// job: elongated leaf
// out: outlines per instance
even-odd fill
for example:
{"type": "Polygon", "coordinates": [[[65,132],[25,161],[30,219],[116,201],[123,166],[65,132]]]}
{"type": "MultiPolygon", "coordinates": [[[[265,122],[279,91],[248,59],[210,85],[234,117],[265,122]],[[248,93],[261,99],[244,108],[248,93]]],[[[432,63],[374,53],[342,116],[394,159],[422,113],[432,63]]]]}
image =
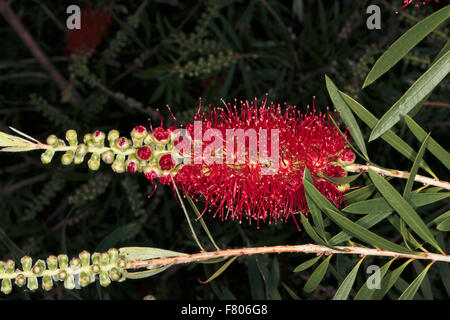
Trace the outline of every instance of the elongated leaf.
{"type": "Polygon", "coordinates": [[[210,278],[205,281],[199,281],[203,284],[205,284],[213,280],[223,273],[238,257],[239,256],[235,256],[230,259],[219,268],[210,278]]]}
{"type": "Polygon", "coordinates": [[[408,253],[412,253],[405,248],[389,241],[381,237],[361,226],[355,223],[341,214],[317,189],[307,180],[303,180],[304,184],[305,190],[330,219],[331,219],[348,233],[349,233],[361,240],[380,248],[397,252],[408,253]]]}
{"type": "Polygon", "coordinates": [[[428,139],[430,138],[430,134],[428,134],[421,146],[414,162],[412,167],[410,171],[410,175],[408,179],[403,193],[403,197],[408,200],[410,198],[412,189],[414,182],[415,177],[417,173],[419,166],[419,164],[427,147],[428,143],[428,139]]]}
{"type": "MultiPolygon", "coordinates": [[[[450,170],[450,153],[449,153],[437,143],[434,139],[430,137],[428,143],[427,149],[438,159],[450,170]]],[[[407,114],[404,118],[407,125],[411,131],[416,137],[420,142],[423,142],[427,136],[427,133],[410,117],[407,114]]]]}
{"type": "Polygon", "coordinates": [[[347,276],[342,283],[336,292],[335,297],[334,295],[333,300],[347,300],[348,296],[356,278],[357,273],[361,264],[364,259],[364,256],[363,258],[359,260],[359,261],[347,276]]]}
{"type": "MultiPolygon", "coordinates": [[[[410,160],[414,162],[416,156],[416,152],[405,142],[397,135],[391,130],[388,130],[380,137],[400,153],[410,160]]],[[[364,107],[351,97],[344,93],[340,92],[343,98],[347,104],[358,117],[371,129],[378,123],[378,119],[364,107]]],[[[431,169],[425,162],[426,161],[420,160],[420,166],[433,176],[436,177],[431,169]]]]}
{"type": "Polygon", "coordinates": [[[447,219],[450,218],[450,210],[449,210],[444,213],[440,215],[427,224],[428,225],[438,224],[447,219]]]}
{"type": "Polygon", "coordinates": [[[282,285],[294,301],[295,300],[301,300],[296,293],[283,282],[281,282],[282,285]]]}
{"type": "Polygon", "coordinates": [[[447,6],[432,14],[418,23],[410,29],[391,45],[387,51],[378,59],[364,81],[363,88],[369,85],[389,70],[413,48],[430,33],[448,19],[450,15],[450,6],[447,6]]]}
{"type": "Polygon", "coordinates": [[[390,260],[385,264],[377,271],[375,272],[379,272],[380,288],[369,288],[368,285],[368,279],[360,289],[356,295],[354,299],[355,300],[371,300],[373,296],[376,291],[381,289],[381,282],[384,278],[391,265],[396,258],[394,258],[390,260]]]}
{"type": "Polygon", "coordinates": [[[369,142],[375,140],[396,124],[402,117],[406,115],[432,91],[447,75],[450,70],[450,50],[434,64],[417,80],[413,84],[401,98],[385,113],[373,129],[369,138],[369,142]]]}
{"type": "Polygon", "coordinates": [[[315,290],[320,283],[324,277],[328,268],[330,260],[332,256],[333,255],[330,255],[323,261],[321,263],[314,271],[309,278],[306,283],[304,287],[304,291],[308,293],[309,293],[315,290]]]}
{"type": "Polygon", "coordinates": [[[429,263],[424,269],[418,276],[409,286],[402,294],[398,299],[399,300],[412,300],[417,292],[429,269],[434,262],[429,263]]]}
{"type": "Polygon", "coordinates": [[[326,179],[334,183],[339,184],[345,184],[350,183],[357,179],[362,173],[359,173],[359,174],[343,177],[332,177],[325,175],[324,176],[326,179]]]}
{"type": "Polygon", "coordinates": [[[397,281],[404,270],[407,266],[407,265],[413,261],[414,260],[410,259],[404,263],[393,271],[386,275],[383,279],[381,283],[381,290],[377,290],[374,294],[374,299],[377,300],[381,300],[397,281]]]}
{"type": "Polygon", "coordinates": [[[157,274],[164,271],[173,265],[169,264],[169,265],[163,266],[154,266],[149,270],[133,272],[130,272],[126,271],[125,274],[126,278],[131,279],[140,279],[149,277],[157,274]]]}
{"type": "Polygon", "coordinates": [[[342,97],[339,92],[336,86],[330,78],[326,74],[325,76],[326,84],[328,92],[333,103],[335,107],[340,113],[340,115],[344,122],[347,126],[351,134],[353,139],[360,150],[367,158],[369,158],[363,136],[359,127],[351,111],[342,97]]]}
{"type": "MultiPolygon", "coordinates": [[[[392,212],[393,208],[389,204],[384,198],[377,198],[373,199],[357,202],[345,207],[342,211],[347,213],[360,214],[372,214],[377,213],[392,212]]],[[[415,207],[419,207],[433,203],[447,198],[450,196],[450,192],[439,192],[437,193],[412,193],[409,202],[415,207]]]]}
{"type": "Polygon", "coordinates": [[[301,213],[301,217],[302,225],[304,226],[305,230],[310,237],[317,243],[321,244],[325,246],[329,246],[317,233],[306,218],[303,213],[301,213]]]}
{"type": "Polygon", "coordinates": [[[309,268],[315,264],[321,257],[322,256],[317,256],[302,263],[296,267],[293,271],[294,272],[300,272],[305,270],[309,268]]]}
{"type": "Polygon", "coordinates": [[[370,184],[366,186],[356,190],[349,192],[345,194],[344,195],[345,200],[349,203],[360,202],[358,201],[363,201],[370,197],[373,192],[376,188],[373,184],[370,184]]]}
{"type": "Polygon", "coordinates": [[[411,206],[397,191],[394,187],[393,187],[373,170],[369,168],[369,175],[375,185],[379,191],[387,201],[391,207],[395,210],[414,232],[425,241],[432,245],[441,252],[443,253],[437,242],[434,238],[431,232],[420,217],[411,206]]]}
{"type": "Polygon", "coordinates": [[[323,220],[322,215],[319,209],[311,199],[308,195],[305,194],[305,196],[308,206],[309,209],[318,233],[323,239],[327,240],[327,238],[324,227],[324,223],[323,220]]]}
{"type": "Polygon", "coordinates": [[[438,224],[436,228],[441,231],[445,231],[446,232],[450,231],[450,218],[447,218],[447,219],[438,224]]]}
{"type": "Polygon", "coordinates": [[[188,255],[184,253],[161,249],[157,248],[147,247],[126,247],[118,249],[121,254],[125,254],[127,260],[146,260],[164,257],[170,257],[183,256],[188,255]]]}
{"type": "MultiPolygon", "coordinates": [[[[429,300],[434,300],[433,292],[430,280],[428,276],[425,276],[425,277],[420,287],[423,294],[424,299],[429,300]]],[[[416,274],[418,274],[423,271],[424,267],[422,266],[422,262],[418,260],[416,260],[412,262],[412,264],[415,270],[416,274]]]]}
{"type": "Polygon", "coordinates": [[[248,261],[247,266],[248,264],[248,273],[250,288],[251,295],[252,299],[259,300],[263,300],[265,297],[265,289],[263,280],[261,275],[258,269],[255,256],[248,256],[247,261],[248,261]]]}

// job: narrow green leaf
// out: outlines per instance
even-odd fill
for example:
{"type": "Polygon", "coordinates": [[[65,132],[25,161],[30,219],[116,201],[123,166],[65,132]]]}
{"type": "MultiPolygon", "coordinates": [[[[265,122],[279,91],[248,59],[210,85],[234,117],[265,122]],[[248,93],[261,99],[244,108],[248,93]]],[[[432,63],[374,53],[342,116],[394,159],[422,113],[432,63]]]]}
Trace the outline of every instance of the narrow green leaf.
{"type": "Polygon", "coordinates": [[[293,271],[294,272],[300,272],[305,270],[309,268],[315,264],[321,257],[322,256],[317,256],[302,263],[296,267],[293,271]]]}
{"type": "Polygon", "coordinates": [[[281,282],[282,285],[294,301],[295,300],[301,300],[299,296],[298,298],[298,295],[283,282],[281,282]]]}
{"type": "Polygon", "coordinates": [[[351,134],[353,139],[360,150],[367,158],[369,158],[363,136],[354,116],[339,92],[336,86],[330,78],[326,74],[325,76],[326,84],[328,92],[333,103],[335,107],[340,113],[340,115],[344,122],[347,126],[351,134]]]}
{"type": "Polygon", "coordinates": [[[397,281],[407,265],[413,261],[414,260],[410,259],[404,263],[393,271],[386,275],[381,282],[381,289],[380,291],[376,291],[373,296],[374,300],[381,300],[397,281]]]}
{"type": "Polygon", "coordinates": [[[396,258],[394,258],[390,260],[379,269],[375,272],[379,272],[380,288],[371,288],[371,290],[368,286],[368,279],[360,289],[354,298],[354,300],[372,300],[373,295],[376,291],[381,289],[381,282],[384,278],[391,265],[396,258]]]}
{"type": "MultiPolygon", "coordinates": [[[[450,154],[434,140],[434,139],[430,137],[428,143],[427,149],[438,159],[450,170],[450,154]]],[[[404,118],[407,125],[411,131],[416,137],[421,143],[427,138],[427,134],[412,118],[407,115],[406,114],[404,118]]]]}
{"type": "Polygon", "coordinates": [[[376,188],[373,184],[370,184],[358,189],[347,193],[343,195],[345,199],[348,203],[352,203],[361,201],[365,200],[370,197],[373,192],[376,188]]]}
{"type": "Polygon", "coordinates": [[[332,256],[333,255],[330,255],[323,261],[321,263],[314,271],[309,278],[306,283],[304,287],[304,291],[308,293],[309,293],[315,290],[320,283],[324,277],[328,268],[329,263],[332,256]]]}
{"type": "Polygon", "coordinates": [[[305,196],[309,210],[313,219],[314,223],[317,228],[317,232],[322,238],[326,240],[327,238],[325,231],[324,223],[323,220],[322,215],[319,209],[311,199],[308,195],[305,194],[305,196]]]}
{"type": "Polygon", "coordinates": [[[347,276],[342,283],[336,292],[336,293],[333,298],[333,300],[347,300],[348,296],[356,278],[357,273],[361,264],[364,259],[364,256],[363,258],[359,260],[359,261],[347,276]]]}
{"type": "Polygon", "coordinates": [[[407,200],[411,197],[411,193],[414,182],[415,177],[419,168],[419,164],[423,156],[428,144],[428,139],[430,138],[430,134],[428,134],[421,146],[414,162],[412,167],[410,171],[410,175],[408,179],[403,193],[403,197],[407,200]]]}
{"type": "Polygon", "coordinates": [[[171,264],[163,266],[154,266],[149,270],[133,272],[126,271],[125,274],[126,278],[131,279],[140,279],[149,277],[157,274],[164,271],[173,265],[171,264]]]}
{"type": "Polygon", "coordinates": [[[438,224],[450,217],[450,210],[447,210],[446,212],[440,215],[427,224],[428,225],[438,224]]]}
{"type": "Polygon", "coordinates": [[[387,250],[396,251],[394,252],[411,253],[407,249],[391,242],[381,237],[361,226],[355,223],[341,214],[319,191],[308,181],[303,179],[305,190],[313,200],[324,212],[331,219],[348,233],[349,233],[361,240],[378,247],[387,250]]]}
{"type": "MultiPolygon", "coordinates": [[[[362,201],[354,203],[342,209],[343,212],[357,214],[371,214],[378,213],[391,212],[394,210],[385,199],[380,197],[378,198],[362,201]]],[[[415,207],[419,207],[433,203],[447,198],[450,196],[450,192],[439,192],[437,193],[412,193],[409,202],[415,207]]]]}
{"type": "Polygon", "coordinates": [[[364,81],[363,88],[369,85],[389,70],[409,52],[413,48],[430,33],[447,20],[450,15],[450,6],[446,6],[440,10],[435,12],[426,18],[419,22],[405,33],[388,48],[384,53],[376,62],[364,81]]]}
{"type": "MultiPolygon", "coordinates": [[[[391,130],[388,130],[380,137],[400,153],[410,160],[414,162],[416,156],[416,152],[405,142],[397,135],[391,130]]],[[[347,104],[358,117],[371,129],[377,124],[378,120],[373,114],[351,97],[344,93],[340,92],[347,104]]],[[[420,166],[433,176],[436,177],[431,169],[425,162],[426,161],[420,160],[420,166]]]]}
{"type": "Polygon", "coordinates": [[[438,224],[436,228],[441,231],[445,231],[446,232],[450,231],[450,218],[447,218],[447,219],[438,224]]]}
{"type": "Polygon", "coordinates": [[[131,261],[132,260],[146,260],[164,257],[169,257],[184,256],[188,254],[163,249],[148,247],[124,247],[119,249],[120,254],[125,254],[126,259],[131,261]]]}
{"type": "Polygon", "coordinates": [[[443,253],[433,236],[431,232],[420,217],[408,202],[398,193],[399,192],[373,170],[370,167],[368,172],[371,179],[379,191],[387,201],[391,207],[395,210],[414,232],[425,241],[432,245],[441,252],[443,253]]]}
{"type": "Polygon", "coordinates": [[[418,276],[408,287],[401,295],[398,299],[399,300],[412,300],[417,292],[429,269],[434,262],[429,263],[424,269],[418,276]]]}
{"type": "Polygon", "coordinates": [[[247,266],[248,264],[248,273],[250,288],[251,295],[252,299],[257,300],[263,300],[265,297],[265,290],[263,280],[257,266],[256,260],[255,256],[248,256],[247,261],[248,261],[247,266]]]}
{"type": "Polygon", "coordinates": [[[325,175],[323,175],[326,179],[334,183],[339,184],[345,184],[350,183],[357,179],[362,173],[359,173],[359,174],[343,177],[332,177],[325,175]]]}
{"type": "MultiPolygon", "coordinates": [[[[424,299],[429,300],[434,300],[431,284],[429,277],[426,275],[423,280],[421,286],[421,291],[423,294],[424,299]]],[[[423,266],[421,261],[417,260],[416,260],[412,262],[414,269],[415,267],[416,274],[418,274],[424,270],[423,266]]]]}
{"type": "Polygon", "coordinates": [[[303,227],[304,225],[305,230],[310,237],[317,243],[321,244],[325,246],[329,246],[317,233],[311,225],[308,220],[304,215],[305,214],[301,213],[301,220],[303,227]]]}
{"type": "Polygon", "coordinates": [[[445,78],[450,70],[450,51],[449,51],[427,70],[419,79],[415,81],[407,91],[382,117],[373,129],[369,138],[369,142],[375,140],[396,124],[402,117],[406,115],[445,78]]]}
{"type": "Polygon", "coordinates": [[[203,284],[205,284],[213,280],[223,273],[238,257],[239,256],[235,256],[230,259],[219,268],[210,278],[205,281],[199,281],[203,284]]]}

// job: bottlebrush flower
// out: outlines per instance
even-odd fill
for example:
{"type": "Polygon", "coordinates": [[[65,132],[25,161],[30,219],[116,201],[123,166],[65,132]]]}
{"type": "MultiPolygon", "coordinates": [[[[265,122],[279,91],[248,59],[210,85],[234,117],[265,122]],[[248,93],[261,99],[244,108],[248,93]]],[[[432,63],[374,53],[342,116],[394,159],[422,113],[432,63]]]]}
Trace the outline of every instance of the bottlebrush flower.
{"type": "Polygon", "coordinates": [[[91,51],[98,47],[105,36],[107,35],[109,27],[112,21],[110,14],[104,8],[98,8],[86,7],[81,10],[81,29],[76,29],[68,30],[66,34],[65,41],[66,45],[64,50],[69,54],[80,52],[91,51]]]}
{"type": "MultiPolygon", "coordinates": [[[[327,114],[315,114],[315,106],[310,113],[302,114],[294,106],[287,106],[283,112],[280,105],[258,106],[256,102],[250,104],[247,100],[239,109],[228,104],[224,109],[212,108],[209,114],[197,115],[196,120],[201,120],[202,130],[217,129],[223,137],[232,132],[236,132],[240,129],[247,133],[253,130],[258,133],[277,130],[279,151],[271,150],[274,137],[266,133],[267,143],[257,138],[257,147],[240,150],[219,144],[217,138],[201,142],[201,148],[196,155],[195,146],[200,144],[196,140],[195,123],[186,124],[187,135],[194,143],[193,157],[174,176],[175,183],[183,192],[197,199],[202,197],[206,203],[205,211],[212,211],[223,220],[228,218],[242,220],[272,221],[285,220],[296,212],[308,213],[303,182],[305,166],[309,170],[315,185],[320,192],[338,207],[342,205],[344,190],[340,186],[325,179],[324,175],[335,177],[342,177],[347,175],[339,159],[343,157],[347,163],[355,159],[353,152],[347,148],[347,143],[329,120],[327,114]],[[278,163],[264,162],[260,154],[252,160],[250,154],[260,152],[261,148],[267,148],[268,159],[272,157],[274,152],[279,152],[278,163]],[[245,163],[220,163],[217,158],[238,160],[240,151],[244,155],[245,163]],[[273,167],[277,167],[269,174],[263,172],[273,167]]],[[[251,138],[249,134],[245,139],[251,145],[251,138]]]]}

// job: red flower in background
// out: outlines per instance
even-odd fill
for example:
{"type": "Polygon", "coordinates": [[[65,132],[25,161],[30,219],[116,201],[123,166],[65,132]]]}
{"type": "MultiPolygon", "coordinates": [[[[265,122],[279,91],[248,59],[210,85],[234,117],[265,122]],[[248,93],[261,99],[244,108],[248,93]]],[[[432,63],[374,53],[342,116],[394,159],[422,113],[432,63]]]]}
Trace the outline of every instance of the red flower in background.
{"type": "MultiPolygon", "coordinates": [[[[405,0],[403,2],[403,6],[401,7],[399,11],[410,5],[411,3],[415,2],[414,6],[417,7],[419,7],[420,3],[425,4],[433,0],[405,0]]],[[[434,3],[439,3],[439,0],[434,0],[436,2],[434,3]]]]}
{"type": "Polygon", "coordinates": [[[104,8],[97,8],[87,7],[81,10],[81,29],[68,30],[66,34],[65,41],[66,44],[65,51],[69,54],[80,52],[93,50],[98,47],[105,36],[107,35],[109,27],[112,21],[110,14],[104,8]]]}
{"type": "MultiPolygon", "coordinates": [[[[196,116],[196,120],[200,120],[204,131],[211,128],[218,129],[226,136],[226,130],[253,129],[257,132],[261,129],[267,130],[278,129],[279,155],[279,166],[275,174],[262,174],[262,170],[267,167],[264,163],[247,161],[242,165],[235,165],[203,162],[184,165],[174,177],[175,183],[184,193],[196,198],[203,198],[207,204],[205,210],[214,212],[214,216],[219,216],[224,220],[228,218],[242,220],[242,219],[262,221],[285,220],[295,212],[308,213],[303,182],[304,171],[307,167],[317,189],[338,207],[342,205],[343,194],[349,189],[325,179],[324,175],[335,177],[342,177],[347,175],[341,160],[348,161],[354,152],[347,148],[347,143],[330,121],[327,114],[315,114],[315,107],[311,113],[302,114],[294,106],[287,106],[283,112],[280,105],[260,106],[247,102],[241,102],[240,111],[236,106],[226,105],[226,108],[212,108],[208,115],[196,116]]],[[[192,140],[194,124],[185,125],[192,140]]],[[[203,144],[203,160],[205,152],[211,142],[203,144]]],[[[270,154],[270,134],[268,134],[267,150],[270,154]]],[[[227,153],[226,147],[219,152],[227,153]]]]}

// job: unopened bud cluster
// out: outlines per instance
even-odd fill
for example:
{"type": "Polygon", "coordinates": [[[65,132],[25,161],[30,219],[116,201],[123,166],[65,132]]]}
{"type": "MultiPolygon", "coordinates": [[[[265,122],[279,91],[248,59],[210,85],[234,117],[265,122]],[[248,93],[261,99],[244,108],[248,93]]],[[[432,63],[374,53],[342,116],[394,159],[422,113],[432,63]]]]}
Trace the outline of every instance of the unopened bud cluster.
{"type": "Polygon", "coordinates": [[[89,254],[89,252],[83,251],[76,257],[69,260],[68,256],[64,254],[56,256],[49,256],[45,261],[40,259],[33,264],[32,258],[28,256],[22,257],[20,261],[22,269],[15,269],[15,263],[12,259],[5,262],[0,261],[0,269],[1,291],[5,294],[11,293],[13,284],[19,287],[27,286],[25,287],[32,291],[39,289],[39,282],[43,289],[47,291],[51,290],[56,282],[63,282],[65,289],[79,289],[88,285],[98,280],[102,286],[107,287],[113,281],[123,281],[126,279],[125,270],[128,264],[124,255],[119,254],[119,250],[112,248],[106,252],[89,254]]]}
{"type": "Polygon", "coordinates": [[[68,130],[65,137],[65,141],[51,134],[46,140],[48,148],[41,156],[42,163],[47,164],[51,162],[56,151],[64,151],[60,161],[64,165],[79,164],[88,158],[88,167],[93,171],[99,170],[102,161],[111,166],[112,170],[117,173],[127,172],[132,173],[139,172],[144,173],[153,184],[158,177],[163,184],[169,184],[173,175],[177,173],[183,163],[183,159],[174,147],[175,136],[172,128],[166,129],[159,127],[150,132],[143,126],[136,126],[131,133],[131,138],[121,136],[118,130],[112,130],[107,133],[99,130],[86,134],[80,139],[75,130],[68,130]]]}

